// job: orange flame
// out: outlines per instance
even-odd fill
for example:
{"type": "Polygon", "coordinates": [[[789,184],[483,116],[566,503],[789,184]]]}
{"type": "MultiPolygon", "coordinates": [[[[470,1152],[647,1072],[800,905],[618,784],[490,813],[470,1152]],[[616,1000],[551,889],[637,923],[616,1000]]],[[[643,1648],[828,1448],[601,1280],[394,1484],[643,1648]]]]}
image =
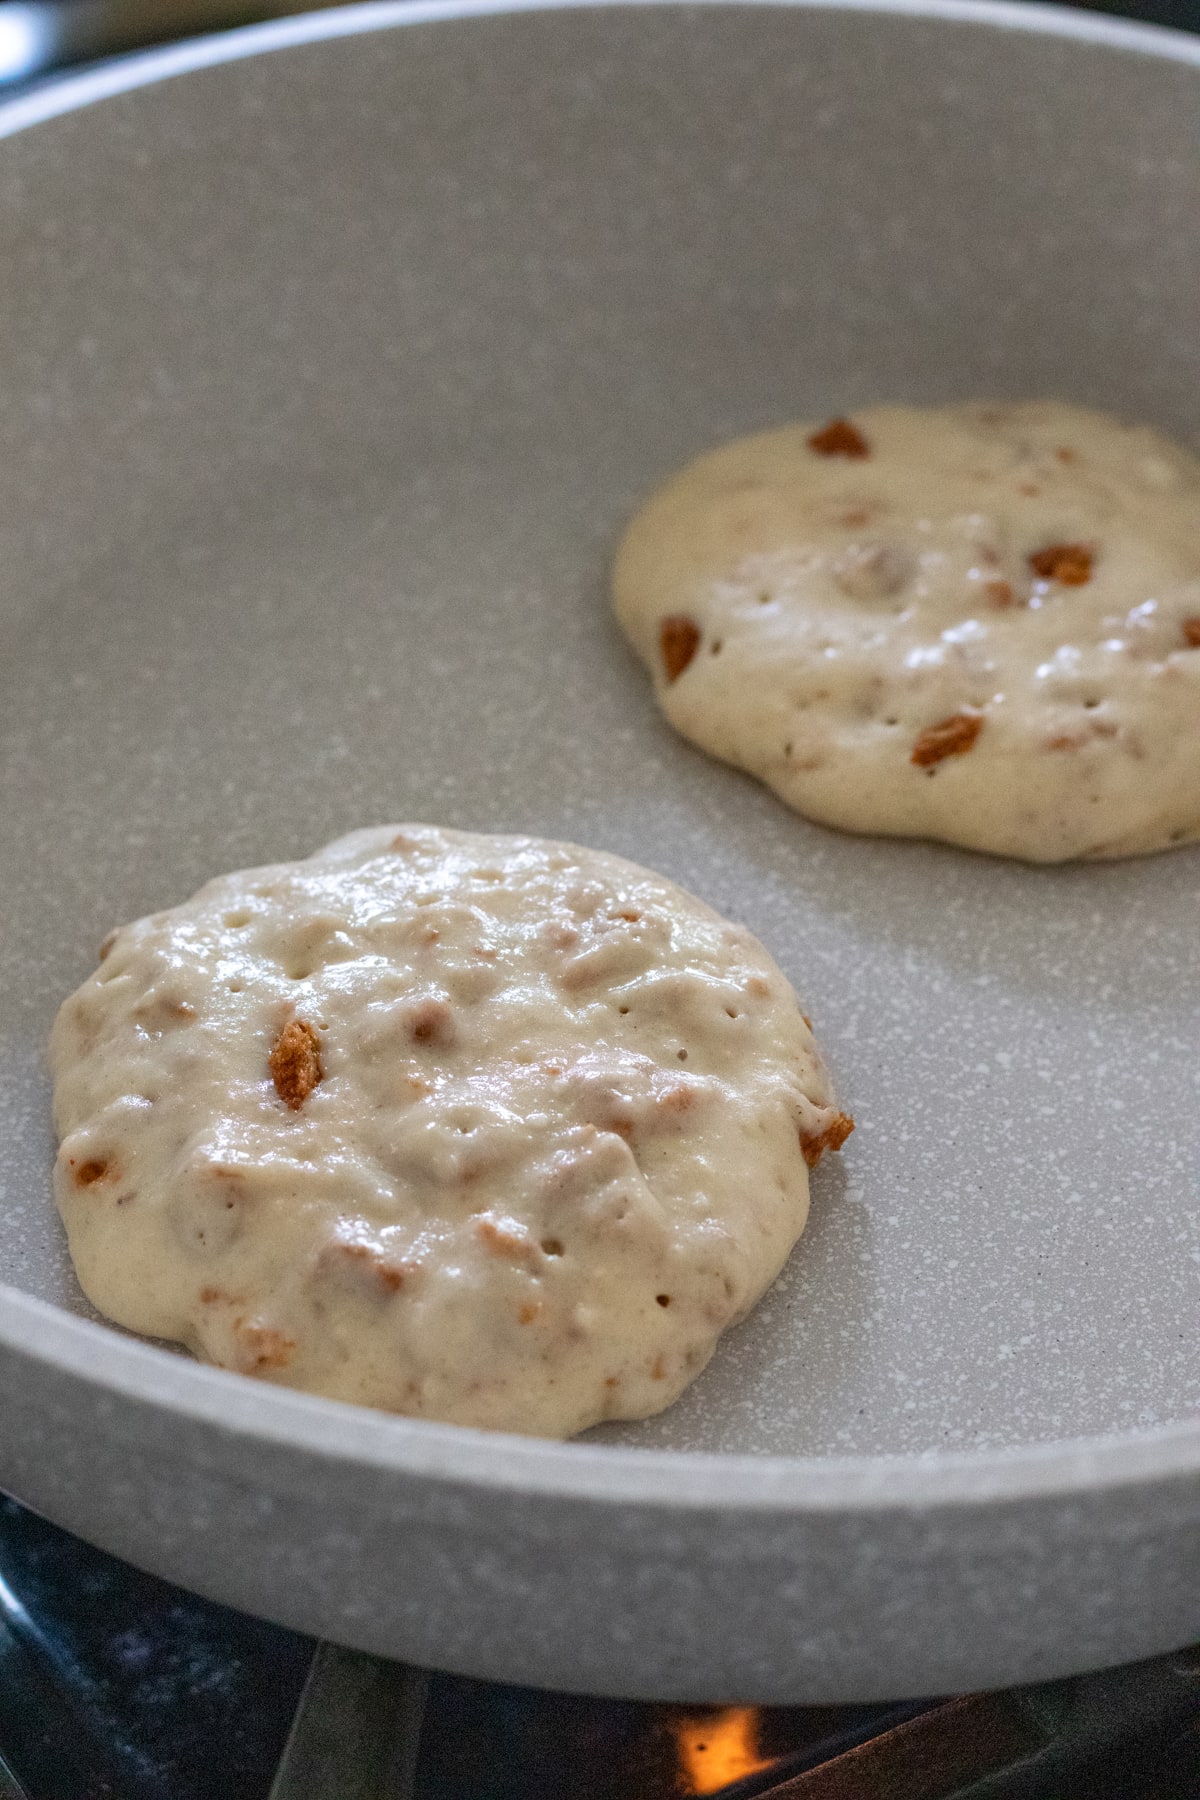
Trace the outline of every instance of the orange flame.
{"type": "Polygon", "coordinates": [[[750,1775],[771,1768],[774,1759],[760,1757],[758,1745],[759,1709],[750,1707],[722,1709],[706,1717],[680,1720],[674,1727],[684,1794],[698,1796],[711,1795],[750,1775]]]}

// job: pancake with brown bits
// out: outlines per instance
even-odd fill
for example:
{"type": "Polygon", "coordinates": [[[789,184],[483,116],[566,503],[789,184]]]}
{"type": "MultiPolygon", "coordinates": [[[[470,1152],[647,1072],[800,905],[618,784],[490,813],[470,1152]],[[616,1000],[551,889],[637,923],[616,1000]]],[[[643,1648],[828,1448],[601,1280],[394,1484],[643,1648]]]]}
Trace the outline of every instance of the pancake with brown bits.
{"type": "Polygon", "coordinates": [[[753,772],[803,815],[851,831],[932,838],[1037,862],[1151,853],[1200,837],[1200,462],[1153,431],[1063,403],[881,408],[747,437],[700,457],[649,499],[630,525],[618,554],[614,582],[617,615],[652,675],[662,708],[677,730],[714,755],[753,772]]]}
{"type": "Polygon", "coordinates": [[[666,1407],[705,1365],[721,1332],[749,1310],[778,1272],[806,1223],[809,1167],[849,1132],[789,983],[756,939],[662,877],[609,854],[543,840],[393,826],[354,833],[306,860],[223,876],[187,902],[114,933],[97,971],[63,1004],[52,1038],[59,1153],[55,1189],[82,1287],[100,1311],[132,1330],[185,1344],[206,1361],[302,1389],[424,1418],[565,1437],[605,1418],[640,1418],[666,1407]]]}

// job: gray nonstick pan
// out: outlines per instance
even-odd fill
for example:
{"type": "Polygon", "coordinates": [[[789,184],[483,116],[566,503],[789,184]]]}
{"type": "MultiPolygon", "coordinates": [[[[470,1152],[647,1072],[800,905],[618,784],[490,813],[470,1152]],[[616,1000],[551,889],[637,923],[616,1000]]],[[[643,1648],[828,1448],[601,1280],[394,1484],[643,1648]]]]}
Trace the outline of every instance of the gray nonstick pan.
{"type": "Polygon", "coordinates": [[[1065,11],[928,0],[907,5],[362,6],[113,64],[0,109],[0,852],[5,914],[0,950],[0,1483],[59,1523],[172,1581],[358,1649],[508,1680],[656,1698],[840,1701],[1035,1679],[1173,1647],[1200,1632],[1198,851],[1056,870],[820,830],[670,734],[607,612],[606,573],[617,534],[642,492],[699,449],[742,431],[875,402],[1054,396],[1105,407],[1200,443],[1200,42],[1065,11]],[[566,837],[648,862],[756,931],[795,982],[859,1130],[817,1174],[811,1227],[777,1286],[680,1403],[658,1419],[556,1445],[378,1416],[209,1369],[97,1322],[74,1285],[51,1200],[46,1031],[112,924],[181,900],[214,872],[299,855],[356,826],[407,818],[566,837]]]}

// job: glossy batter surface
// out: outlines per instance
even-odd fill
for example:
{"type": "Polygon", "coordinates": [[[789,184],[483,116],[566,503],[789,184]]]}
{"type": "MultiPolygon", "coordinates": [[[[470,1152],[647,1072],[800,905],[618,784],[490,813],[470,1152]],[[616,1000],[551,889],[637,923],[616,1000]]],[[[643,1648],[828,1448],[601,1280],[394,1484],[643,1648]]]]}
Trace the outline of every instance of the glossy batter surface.
{"type": "Polygon", "coordinates": [[[212,881],[187,903],[116,932],[96,973],[61,1007],[51,1045],[60,1136],[55,1189],[80,1281],[95,1306],[129,1329],[182,1342],[217,1364],[339,1398],[441,1420],[557,1437],[607,1418],[641,1418],[666,1406],[706,1363],[721,1331],[748,1310],[777,1273],[806,1223],[809,1166],[848,1131],[791,988],[758,941],[661,877],[611,855],[540,840],[394,826],[352,834],[305,861],[245,871],[212,881]]]}
{"type": "Polygon", "coordinates": [[[667,718],[701,747],[754,773],[804,815],[852,831],[934,838],[1038,862],[1129,856],[1200,837],[1200,462],[1154,433],[1081,408],[1047,402],[1008,406],[886,407],[746,438],[701,457],[653,496],[631,524],[618,554],[614,582],[617,615],[652,674],[667,718]]]}

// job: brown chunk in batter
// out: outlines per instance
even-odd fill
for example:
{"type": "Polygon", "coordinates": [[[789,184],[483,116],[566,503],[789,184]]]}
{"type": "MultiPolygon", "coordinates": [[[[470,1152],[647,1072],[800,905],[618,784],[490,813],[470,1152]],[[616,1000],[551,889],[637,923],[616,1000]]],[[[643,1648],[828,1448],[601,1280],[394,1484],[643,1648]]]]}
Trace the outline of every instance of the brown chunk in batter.
{"type": "Polygon", "coordinates": [[[81,1186],[90,1186],[106,1178],[111,1172],[110,1163],[105,1159],[90,1159],[74,1168],[74,1181],[81,1186]]]}
{"type": "Polygon", "coordinates": [[[322,1079],[323,1073],[318,1032],[305,1021],[294,1018],[279,1034],[270,1052],[269,1067],[277,1093],[290,1109],[299,1110],[322,1079]]]}
{"type": "Polygon", "coordinates": [[[1076,543],[1060,543],[1050,545],[1029,555],[1028,561],[1034,573],[1042,579],[1055,581],[1068,586],[1081,586],[1091,578],[1094,559],[1092,550],[1087,545],[1076,543]]]}
{"type": "Polygon", "coordinates": [[[802,1132],[800,1136],[801,1151],[806,1164],[810,1169],[816,1166],[826,1151],[835,1152],[839,1150],[854,1129],[854,1121],[851,1116],[839,1111],[833,1114],[828,1124],[819,1132],[802,1132]]]}
{"type": "Polygon", "coordinates": [[[983,726],[983,714],[976,712],[959,712],[926,729],[918,736],[909,760],[918,767],[929,767],[952,755],[963,755],[972,748],[983,726]]]}
{"type": "Polygon", "coordinates": [[[819,455],[830,457],[839,456],[852,459],[862,459],[868,457],[870,453],[868,442],[859,430],[847,419],[839,417],[831,420],[821,429],[808,437],[807,442],[810,448],[819,455]]]}
{"type": "Polygon", "coordinates": [[[694,621],[685,614],[666,615],[659,623],[659,644],[661,657],[668,682],[674,683],[691,662],[701,641],[701,631],[694,621]]]}
{"type": "Polygon", "coordinates": [[[482,1214],[475,1224],[476,1236],[489,1254],[508,1261],[527,1264],[536,1263],[537,1253],[529,1233],[516,1221],[506,1218],[498,1219],[490,1214],[482,1214]]]}
{"type": "Polygon", "coordinates": [[[385,1294],[399,1293],[408,1277],[418,1272],[418,1264],[389,1258],[375,1246],[356,1240],[336,1239],[319,1254],[318,1265],[322,1272],[331,1271],[356,1281],[361,1290],[385,1294]]]}
{"type": "Polygon", "coordinates": [[[410,1036],[415,1043],[435,1047],[447,1047],[453,1043],[455,1037],[453,1013],[445,1001],[435,998],[429,998],[419,1002],[409,1010],[407,1017],[407,1028],[410,1036]]]}
{"type": "Polygon", "coordinates": [[[1185,618],[1182,623],[1182,628],[1185,641],[1191,647],[1200,647],[1200,616],[1185,618]]]}
{"type": "Polygon", "coordinates": [[[245,1373],[258,1373],[268,1369],[282,1369],[287,1367],[297,1346],[295,1340],[275,1328],[239,1319],[234,1322],[233,1332],[237,1350],[237,1366],[245,1373]]]}

